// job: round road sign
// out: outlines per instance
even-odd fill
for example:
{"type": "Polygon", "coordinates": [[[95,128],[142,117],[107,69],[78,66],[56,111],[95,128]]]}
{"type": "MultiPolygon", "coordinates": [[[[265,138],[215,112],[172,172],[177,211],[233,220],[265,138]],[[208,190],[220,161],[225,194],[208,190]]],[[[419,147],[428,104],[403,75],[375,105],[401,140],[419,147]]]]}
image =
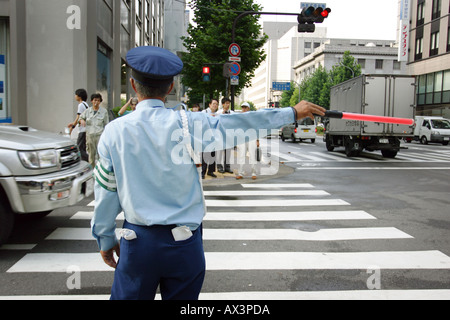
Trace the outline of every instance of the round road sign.
{"type": "Polygon", "coordinates": [[[231,56],[236,57],[240,56],[241,52],[241,49],[239,45],[235,43],[234,43],[232,44],[231,44],[229,48],[229,52],[231,56]]]}

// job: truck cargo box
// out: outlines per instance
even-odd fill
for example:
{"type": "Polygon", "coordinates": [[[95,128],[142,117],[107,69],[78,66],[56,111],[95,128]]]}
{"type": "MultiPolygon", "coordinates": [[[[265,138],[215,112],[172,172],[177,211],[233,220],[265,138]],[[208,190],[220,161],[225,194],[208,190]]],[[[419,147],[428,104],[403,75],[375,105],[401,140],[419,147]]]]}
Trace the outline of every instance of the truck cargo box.
{"type": "MultiPolygon", "coordinates": [[[[331,89],[330,103],[330,109],[340,111],[392,117],[409,118],[414,118],[415,114],[415,78],[410,76],[378,75],[363,75],[347,81],[335,86],[331,89]]],[[[408,126],[354,121],[345,121],[337,119],[330,119],[329,132],[334,133],[366,135],[387,135],[402,136],[404,135],[413,136],[413,128],[408,126]]]]}

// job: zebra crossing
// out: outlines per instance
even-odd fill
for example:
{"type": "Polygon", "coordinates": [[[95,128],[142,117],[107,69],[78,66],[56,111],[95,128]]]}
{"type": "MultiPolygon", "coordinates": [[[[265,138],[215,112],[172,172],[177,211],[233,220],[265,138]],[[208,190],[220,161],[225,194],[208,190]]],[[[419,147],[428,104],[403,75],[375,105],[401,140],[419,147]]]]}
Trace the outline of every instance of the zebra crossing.
{"type": "MultiPolygon", "coordinates": [[[[253,300],[262,298],[267,300],[328,299],[450,299],[450,290],[441,289],[369,290],[321,290],[310,292],[294,290],[274,290],[269,286],[259,291],[243,289],[237,286],[225,291],[216,282],[223,273],[231,272],[238,277],[244,272],[322,272],[326,273],[335,270],[432,270],[450,270],[450,257],[437,250],[397,251],[381,250],[324,250],[320,243],[346,244],[363,242],[358,247],[364,248],[364,241],[383,241],[391,243],[395,241],[411,241],[414,236],[394,227],[376,225],[377,218],[365,211],[353,209],[351,204],[309,184],[243,184],[236,187],[206,188],[205,193],[208,210],[204,223],[204,238],[207,269],[204,291],[199,299],[212,300],[230,299],[237,300],[253,300]],[[307,243],[317,244],[319,249],[311,250],[307,243]],[[327,226],[314,227],[317,222],[327,222],[327,226]],[[303,223],[312,223],[313,227],[305,228],[303,223]],[[285,242],[291,244],[289,250],[284,247],[285,242]]],[[[80,273],[110,273],[114,270],[105,265],[97,251],[87,252],[39,252],[32,249],[7,270],[7,274],[65,274],[75,266],[80,273]]],[[[96,201],[92,201],[84,210],[76,212],[68,221],[75,225],[56,228],[42,242],[87,243],[94,242],[89,226],[96,201]]],[[[106,299],[110,296],[106,293],[99,295],[68,295],[16,296],[15,299],[106,299]]],[[[122,213],[117,219],[119,224],[125,219],[122,213]]],[[[13,297],[0,297],[6,300],[13,297]]]]}
{"type": "Polygon", "coordinates": [[[401,152],[393,159],[381,157],[381,154],[364,152],[361,156],[348,158],[344,152],[309,151],[302,150],[300,151],[289,151],[287,152],[271,151],[272,156],[276,157],[285,163],[294,163],[323,162],[327,163],[331,162],[344,163],[352,163],[356,162],[367,163],[443,163],[450,163],[450,151],[445,150],[437,152],[427,152],[415,151],[401,152]]]}

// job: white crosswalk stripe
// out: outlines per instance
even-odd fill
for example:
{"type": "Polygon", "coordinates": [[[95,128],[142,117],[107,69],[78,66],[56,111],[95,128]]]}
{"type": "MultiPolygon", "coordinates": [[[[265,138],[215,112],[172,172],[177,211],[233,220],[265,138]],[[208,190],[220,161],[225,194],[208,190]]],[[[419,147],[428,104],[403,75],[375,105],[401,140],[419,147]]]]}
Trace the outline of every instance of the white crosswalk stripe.
{"type": "Polygon", "coordinates": [[[272,151],[271,154],[286,163],[309,162],[346,162],[344,163],[352,162],[375,163],[381,163],[379,162],[390,163],[414,162],[421,163],[425,162],[434,163],[446,163],[450,162],[449,153],[443,151],[438,153],[430,152],[422,153],[424,152],[400,152],[395,159],[384,158],[379,154],[372,154],[366,153],[362,156],[349,158],[343,153],[339,152],[328,152],[330,153],[313,151],[303,152],[291,152],[287,153],[272,151]]]}
{"type": "MultiPolygon", "coordinates": [[[[303,251],[303,244],[328,243],[348,243],[366,240],[389,241],[399,240],[408,241],[414,237],[394,227],[372,225],[378,219],[366,211],[346,209],[352,205],[341,199],[333,199],[332,195],[309,184],[241,184],[241,190],[206,190],[205,195],[209,211],[205,218],[203,233],[205,244],[226,243],[224,251],[206,250],[207,272],[236,272],[272,270],[311,270],[367,270],[374,267],[385,270],[450,270],[450,257],[437,250],[399,251],[351,251],[339,250],[330,252],[321,250],[315,252],[303,251]],[[286,241],[295,244],[296,250],[272,250],[268,247],[265,251],[245,250],[246,243],[278,243],[281,248],[286,241]],[[302,229],[302,222],[326,222],[332,226],[302,229]],[[231,243],[240,243],[244,251],[235,251],[236,247],[231,243]],[[345,224],[349,222],[358,223],[358,226],[345,224]],[[268,224],[261,227],[262,222],[268,224]],[[333,225],[339,222],[339,226],[333,225]]],[[[232,292],[203,292],[200,299],[268,300],[313,299],[425,299],[429,298],[450,299],[450,290],[415,290],[339,291],[335,290],[311,292],[265,291],[249,292],[237,289],[232,292]]],[[[37,252],[33,250],[18,261],[7,270],[8,274],[23,273],[66,273],[69,268],[75,266],[82,272],[112,272],[113,270],[104,264],[98,252],[37,252]]],[[[86,225],[93,215],[94,200],[87,206],[86,211],[79,211],[69,219],[79,227],[62,227],[55,230],[46,237],[44,242],[76,241],[88,242],[93,240],[90,229],[86,225]]],[[[97,299],[102,300],[107,299],[109,295],[49,296],[22,296],[23,299],[97,299]]],[[[124,221],[123,213],[118,216],[117,221],[124,221]]],[[[0,300],[9,299],[1,296],[0,300]]]]}

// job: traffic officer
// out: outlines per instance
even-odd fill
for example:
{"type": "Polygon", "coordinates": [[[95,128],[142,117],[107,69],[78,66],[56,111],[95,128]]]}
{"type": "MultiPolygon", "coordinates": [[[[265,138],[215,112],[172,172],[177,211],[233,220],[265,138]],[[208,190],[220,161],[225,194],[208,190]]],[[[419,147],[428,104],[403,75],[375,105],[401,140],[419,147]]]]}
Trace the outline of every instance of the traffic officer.
{"type": "Polygon", "coordinates": [[[303,102],[294,107],[269,111],[213,117],[206,114],[172,110],[164,108],[164,101],[173,88],[173,78],[182,71],[183,63],[176,55],[164,49],[150,46],[134,48],[127,53],[127,62],[132,71],[131,85],[136,92],[139,102],[135,112],[112,122],[106,127],[98,146],[99,159],[95,171],[95,212],[91,223],[93,235],[98,242],[104,262],[116,270],[110,299],[154,299],[159,284],[162,299],[197,300],[205,277],[205,259],[202,241],[202,222],[206,212],[200,174],[198,169],[199,157],[195,157],[216,139],[221,147],[226,146],[226,129],[266,129],[279,128],[296,120],[317,114],[324,115],[324,109],[308,102],[303,102]],[[125,218],[119,245],[115,232],[117,215],[123,211],[125,218]],[[213,131],[212,139],[202,139],[207,130],[213,131]],[[114,253],[120,257],[117,263],[114,253]]]}

